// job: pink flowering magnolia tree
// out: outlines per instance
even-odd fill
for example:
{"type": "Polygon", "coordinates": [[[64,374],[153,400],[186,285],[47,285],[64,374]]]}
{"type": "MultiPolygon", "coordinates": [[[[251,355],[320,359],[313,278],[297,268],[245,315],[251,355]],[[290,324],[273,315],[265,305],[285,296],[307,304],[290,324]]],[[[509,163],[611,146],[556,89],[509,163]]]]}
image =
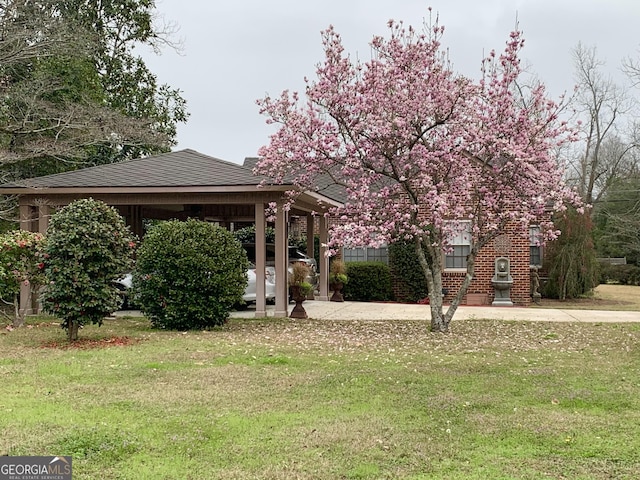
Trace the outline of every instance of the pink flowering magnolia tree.
{"type": "Polygon", "coordinates": [[[267,97],[257,102],[270,123],[280,126],[260,152],[256,172],[279,184],[293,184],[288,201],[293,202],[298,192],[318,189],[328,179],[344,187],[347,201],[330,213],[337,218],[330,235],[330,247],[376,246],[400,240],[413,242],[429,290],[432,331],[445,331],[473,278],[476,258],[481,248],[513,226],[526,234],[531,221],[541,226],[541,241],[554,238],[560,233],[554,229],[549,212],[564,209],[567,202],[577,203],[577,198],[563,182],[563,173],[550,152],[574,138],[574,132],[558,119],[560,106],[546,97],[544,87],[536,86],[525,96],[517,83],[522,70],[518,56],[524,42],[520,32],[512,32],[502,55],[492,52],[482,63],[481,77],[477,82],[453,72],[442,51],[440,41],[444,29],[436,23],[421,33],[390,20],[388,38],[374,37],[371,43],[374,58],[366,63],[355,62],[345,54],[340,37],[331,26],[322,36],[326,58],[318,67],[316,81],[307,80],[305,100],[287,90],[278,98],[267,97]],[[445,313],[441,294],[444,257],[452,239],[464,230],[469,235],[470,245],[465,280],[445,313]]]}

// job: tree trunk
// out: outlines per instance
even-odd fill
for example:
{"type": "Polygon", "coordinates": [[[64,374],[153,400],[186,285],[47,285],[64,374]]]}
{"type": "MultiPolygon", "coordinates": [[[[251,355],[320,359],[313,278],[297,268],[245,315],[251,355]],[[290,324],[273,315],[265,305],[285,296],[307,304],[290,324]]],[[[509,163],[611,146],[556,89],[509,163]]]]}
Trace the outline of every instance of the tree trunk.
{"type": "Polygon", "coordinates": [[[447,333],[449,330],[450,317],[448,320],[446,315],[443,312],[443,307],[441,301],[439,306],[436,306],[431,303],[431,331],[438,333],[447,333]]]}
{"type": "Polygon", "coordinates": [[[68,339],[71,343],[78,340],[79,320],[69,320],[68,335],[68,339]]]}
{"type": "Polygon", "coordinates": [[[417,237],[415,242],[417,256],[426,278],[429,295],[431,318],[431,332],[448,332],[449,323],[451,318],[447,318],[443,312],[442,281],[442,270],[439,263],[442,260],[436,249],[430,246],[429,242],[425,242],[426,247],[429,255],[429,260],[424,252],[421,239],[417,237]]]}
{"type": "Polygon", "coordinates": [[[420,264],[425,274],[427,282],[429,294],[431,319],[431,332],[437,332],[444,333],[449,331],[449,325],[455,313],[470,285],[474,275],[476,251],[472,250],[467,258],[467,273],[459,290],[455,296],[451,304],[445,313],[443,307],[443,296],[442,267],[444,261],[442,251],[433,247],[426,241],[427,250],[429,257],[426,256],[422,246],[422,239],[416,238],[416,253],[420,264]]]}
{"type": "Polygon", "coordinates": [[[17,328],[25,326],[26,314],[27,310],[31,303],[31,289],[29,289],[29,294],[28,292],[27,301],[24,303],[28,306],[23,309],[20,308],[20,299],[18,295],[14,295],[14,307],[15,313],[14,315],[13,326],[17,328]]]}
{"type": "Polygon", "coordinates": [[[14,310],[13,327],[15,328],[22,327],[24,324],[24,316],[20,310],[20,304],[18,295],[14,295],[14,299],[13,302],[14,306],[14,310]]]}

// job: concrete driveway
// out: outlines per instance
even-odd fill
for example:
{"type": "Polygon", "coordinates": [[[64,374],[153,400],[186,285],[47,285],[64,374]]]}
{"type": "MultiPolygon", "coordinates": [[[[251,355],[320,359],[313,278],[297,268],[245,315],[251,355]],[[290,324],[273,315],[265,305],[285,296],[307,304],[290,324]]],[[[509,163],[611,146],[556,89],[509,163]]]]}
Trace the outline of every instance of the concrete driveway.
{"type": "MultiPolygon", "coordinates": [[[[534,306],[526,308],[518,307],[462,306],[455,313],[454,320],[491,318],[490,319],[536,321],[581,322],[609,322],[613,323],[628,322],[640,322],[640,312],[634,311],[618,311],[545,309],[534,306]]],[[[310,318],[321,320],[430,320],[430,310],[428,305],[392,303],[305,301],[303,305],[310,318]]],[[[255,318],[255,311],[250,307],[247,311],[232,312],[231,318],[255,318]]],[[[273,316],[274,306],[267,306],[267,316],[273,316]]],[[[289,311],[294,307],[290,304],[289,311]]]]}

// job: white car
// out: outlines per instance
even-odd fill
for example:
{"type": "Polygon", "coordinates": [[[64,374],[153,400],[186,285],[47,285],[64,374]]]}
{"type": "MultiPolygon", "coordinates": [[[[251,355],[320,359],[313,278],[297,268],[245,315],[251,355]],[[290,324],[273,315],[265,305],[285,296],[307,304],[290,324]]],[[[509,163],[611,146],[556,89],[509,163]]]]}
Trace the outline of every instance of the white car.
{"type": "MultiPolygon", "coordinates": [[[[256,303],[256,288],[257,284],[256,267],[252,263],[247,271],[248,279],[248,283],[243,296],[243,301],[246,303],[256,303]]],[[[267,302],[274,302],[276,297],[275,268],[273,267],[267,266],[265,272],[265,296],[267,302]]]]}
{"type": "MultiPolygon", "coordinates": [[[[123,301],[121,309],[126,311],[132,307],[129,296],[130,289],[132,288],[132,274],[129,273],[115,282],[123,301]]],[[[243,300],[245,304],[256,303],[256,272],[255,265],[251,264],[247,271],[248,282],[243,295],[243,300]]],[[[267,302],[271,303],[275,301],[276,294],[275,275],[275,267],[266,267],[265,276],[265,297],[267,302]]]]}
{"type": "Polygon", "coordinates": [[[132,307],[129,294],[132,287],[132,273],[128,273],[121,278],[117,279],[114,283],[122,300],[121,310],[128,310],[132,307]]]}
{"type": "MultiPolygon", "coordinates": [[[[295,262],[304,262],[309,268],[309,274],[307,281],[313,286],[314,290],[317,290],[319,285],[319,274],[317,271],[317,263],[315,259],[298,250],[298,248],[294,246],[289,246],[288,249],[289,265],[288,269],[290,274],[292,270],[291,264],[295,262]]],[[[267,268],[273,267],[275,264],[275,245],[267,242],[266,247],[266,262],[267,268]]],[[[247,253],[248,258],[251,263],[254,264],[256,260],[255,245],[254,243],[243,243],[243,247],[247,253]]]]}

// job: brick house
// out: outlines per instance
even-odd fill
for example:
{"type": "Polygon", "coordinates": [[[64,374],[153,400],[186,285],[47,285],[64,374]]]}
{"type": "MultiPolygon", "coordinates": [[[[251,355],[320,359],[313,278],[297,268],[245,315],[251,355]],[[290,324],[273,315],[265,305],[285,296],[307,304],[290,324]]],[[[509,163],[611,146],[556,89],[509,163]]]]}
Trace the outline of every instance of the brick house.
{"type": "MultiPolygon", "coordinates": [[[[534,270],[541,267],[542,257],[542,247],[536,244],[537,227],[532,226],[527,237],[513,229],[509,229],[486,246],[481,249],[476,259],[474,279],[462,303],[468,305],[489,305],[494,301],[495,295],[492,279],[495,273],[495,260],[499,257],[507,257],[510,262],[510,273],[513,279],[513,284],[510,291],[510,298],[515,306],[529,306],[532,299],[532,277],[534,270]]],[[[452,301],[466,274],[466,256],[468,252],[468,244],[461,236],[453,246],[453,251],[445,257],[446,264],[443,273],[443,288],[446,292],[443,302],[448,303],[452,301]]],[[[378,248],[342,249],[341,256],[346,262],[363,261],[379,261],[388,264],[392,267],[387,248],[378,248]]],[[[397,299],[402,300],[409,295],[400,279],[394,279],[393,291],[397,299]]],[[[306,223],[291,226],[302,234],[306,234],[306,223]]],[[[341,198],[341,203],[347,199],[341,198]]]]}
{"type": "MultiPolygon", "coordinates": [[[[492,281],[495,271],[495,260],[499,257],[507,257],[510,263],[510,273],[513,279],[513,284],[510,291],[510,298],[513,304],[519,306],[529,306],[532,299],[532,273],[542,266],[542,247],[536,242],[537,226],[530,226],[529,235],[525,236],[511,228],[480,250],[476,260],[474,279],[462,303],[468,305],[491,305],[495,297],[495,292],[492,281]]],[[[466,274],[466,256],[469,252],[468,241],[461,235],[453,242],[453,251],[445,256],[446,263],[443,273],[443,289],[447,292],[444,297],[444,303],[450,303],[461,285],[466,274]]],[[[345,262],[364,261],[379,261],[390,264],[390,260],[387,248],[362,248],[360,249],[343,249],[340,254],[345,262]]],[[[329,181],[317,188],[322,192],[329,192],[333,198],[343,203],[347,200],[342,189],[329,181]]],[[[408,297],[401,280],[394,278],[393,290],[398,301],[408,297]]],[[[252,169],[257,162],[258,158],[246,158],[244,165],[252,169]]],[[[306,223],[298,225],[293,224],[291,228],[306,234],[306,223]]]]}
{"type": "MultiPolygon", "coordinates": [[[[537,264],[532,265],[532,261],[540,258],[538,253],[541,247],[535,245],[530,236],[525,238],[518,232],[514,232],[512,228],[479,251],[476,261],[474,279],[466,295],[465,304],[472,305],[490,305],[496,296],[491,280],[495,272],[495,259],[499,257],[507,257],[510,261],[510,271],[513,281],[510,293],[511,302],[519,306],[528,306],[531,302],[531,281],[533,268],[537,268],[537,264]]],[[[449,292],[445,297],[445,302],[450,301],[462,282],[466,272],[444,267],[443,285],[449,292]]]]}
{"type": "MultiPolygon", "coordinates": [[[[491,281],[495,271],[495,260],[499,257],[507,257],[510,261],[510,273],[513,279],[510,295],[513,304],[519,306],[529,306],[532,298],[531,282],[534,269],[540,267],[542,247],[535,244],[535,226],[528,237],[524,237],[521,233],[511,230],[498,237],[488,245],[481,249],[476,259],[474,278],[462,303],[468,305],[490,305],[495,297],[494,288],[491,281]]],[[[465,244],[454,245],[454,250],[446,259],[450,266],[445,265],[443,273],[443,289],[447,292],[444,297],[445,304],[451,302],[459,288],[466,274],[465,244]]],[[[346,262],[361,261],[379,261],[390,264],[389,254],[386,248],[375,249],[369,248],[348,250],[343,249],[342,257],[346,262]]],[[[393,290],[397,299],[401,300],[407,297],[409,292],[405,291],[405,287],[399,279],[394,279],[393,290]]],[[[299,225],[299,230],[305,232],[305,225],[299,225]]]]}

